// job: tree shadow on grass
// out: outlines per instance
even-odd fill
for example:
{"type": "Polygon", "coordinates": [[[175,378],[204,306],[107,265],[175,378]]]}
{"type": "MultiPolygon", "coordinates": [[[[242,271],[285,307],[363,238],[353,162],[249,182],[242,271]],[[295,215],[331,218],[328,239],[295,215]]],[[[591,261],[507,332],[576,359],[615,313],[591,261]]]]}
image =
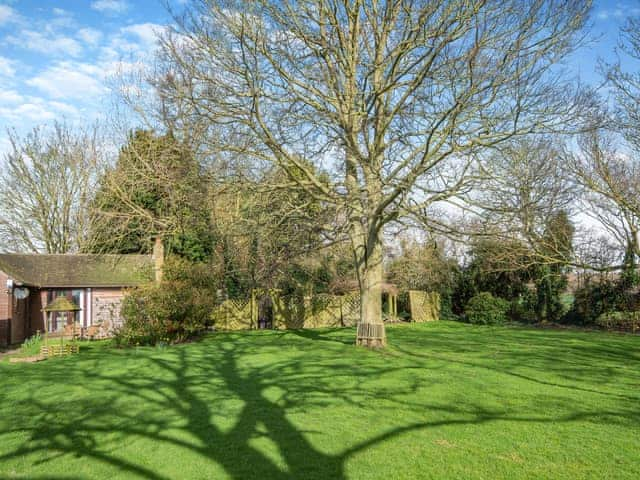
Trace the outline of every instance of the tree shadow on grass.
{"type": "MultiPolygon", "coordinates": [[[[291,343],[296,336],[319,341],[324,334],[306,336],[294,332],[261,337],[244,334],[221,334],[200,343],[161,350],[143,349],[139,356],[133,351],[113,355],[107,351],[89,352],[85,358],[54,361],[31,370],[23,368],[24,381],[33,386],[22,405],[23,409],[17,422],[3,424],[0,440],[11,434],[27,435],[27,439],[9,450],[0,446],[0,463],[19,458],[37,458],[32,465],[47,465],[62,457],[76,456],[107,465],[129,476],[157,480],[172,478],[156,466],[134,461],[131,456],[124,458],[116,446],[137,439],[153,442],[158,448],[171,447],[185,452],[201,461],[203,472],[213,464],[223,469],[228,477],[236,479],[346,479],[345,466],[351,458],[388,440],[422,429],[448,425],[482,424],[502,420],[545,423],[584,421],[604,422],[631,421],[640,424],[637,411],[622,409],[615,411],[592,411],[575,408],[573,412],[558,416],[521,415],[506,411],[493,411],[472,403],[444,407],[426,402],[411,407],[441,413],[442,420],[407,423],[379,431],[336,452],[322,451],[311,442],[310,435],[333,435],[321,424],[316,431],[303,430],[291,420],[291,416],[339,402],[358,411],[374,408],[378,401],[403,403],[406,396],[416,391],[416,384],[405,380],[391,390],[367,385],[373,379],[407,372],[407,363],[389,364],[381,361],[368,366],[349,365],[356,356],[331,334],[321,357],[308,359],[306,342],[291,343]],[[37,388],[52,378],[62,384],[63,395],[59,398],[42,396],[37,388]],[[64,389],[84,384],[91,386],[91,393],[77,398],[64,395],[64,389]],[[264,440],[275,446],[268,451],[256,445],[264,440]],[[110,370],[109,358],[122,366],[115,371],[110,370]],[[350,381],[336,382],[341,375],[346,375],[350,381]],[[273,354],[285,350],[287,355],[273,354]]],[[[49,475],[45,478],[81,478],[49,475]]],[[[361,351],[369,360],[374,353],[361,351]]],[[[433,388],[439,380],[431,379],[433,388]]]]}
{"type": "Polygon", "coordinates": [[[349,329],[343,328],[324,328],[322,329],[298,329],[288,330],[289,333],[308,340],[317,341],[322,341],[342,344],[345,345],[355,345],[354,334],[354,330],[350,328],[349,329]]]}
{"type": "Polygon", "coordinates": [[[608,392],[603,388],[591,388],[595,386],[604,387],[612,383],[619,387],[618,382],[625,373],[621,366],[640,365],[640,341],[633,349],[633,338],[606,337],[588,332],[559,331],[549,332],[535,329],[474,326],[459,324],[446,331],[430,331],[424,335],[412,335],[411,330],[399,330],[394,332],[399,342],[392,342],[392,348],[401,354],[424,360],[440,360],[444,362],[466,366],[476,369],[488,370],[544,385],[612,396],[627,400],[638,401],[640,397],[636,384],[629,382],[626,395],[619,392],[608,392]]]}

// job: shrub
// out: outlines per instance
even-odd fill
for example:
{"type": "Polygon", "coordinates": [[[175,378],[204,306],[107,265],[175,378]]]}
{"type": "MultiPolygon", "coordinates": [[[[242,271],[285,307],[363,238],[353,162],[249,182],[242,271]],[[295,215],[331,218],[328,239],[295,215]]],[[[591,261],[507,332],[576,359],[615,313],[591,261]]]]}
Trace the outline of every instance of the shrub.
{"type": "Polygon", "coordinates": [[[154,345],[160,342],[169,343],[182,342],[205,329],[215,302],[215,284],[209,282],[206,268],[183,261],[168,261],[165,270],[165,280],[159,285],[150,285],[131,290],[123,301],[121,312],[125,323],[115,334],[116,343],[120,345],[154,345]]]}
{"type": "Polygon", "coordinates": [[[509,302],[503,299],[495,297],[490,292],[481,292],[470,299],[465,308],[465,319],[470,323],[476,324],[495,325],[503,324],[507,319],[506,314],[509,308],[509,302]]]}
{"type": "Polygon", "coordinates": [[[569,323],[586,324],[594,324],[601,315],[608,312],[621,311],[633,311],[638,309],[638,295],[632,290],[625,289],[623,284],[618,282],[606,281],[588,284],[575,292],[575,297],[573,305],[571,309],[565,317],[565,320],[569,323]]]}
{"type": "Polygon", "coordinates": [[[182,342],[205,328],[211,307],[202,298],[200,290],[183,282],[164,282],[160,285],[153,285],[138,288],[129,292],[123,301],[122,307],[123,325],[116,333],[116,342],[120,345],[129,345],[142,344],[153,345],[159,342],[182,342]]]}
{"type": "Polygon", "coordinates": [[[535,311],[531,305],[526,299],[518,299],[514,300],[510,303],[507,315],[509,319],[516,322],[529,323],[535,323],[538,321],[538,317],[535,311]]]}
{"type": "Polygon", "coordinates": [[[628,311],[612,311],[601,315],[596,319],[596,324],[604,328],[610,329],[631,330],[634,334],[640,327],[640,312],[636,311],[632,312],[628,311]]]}

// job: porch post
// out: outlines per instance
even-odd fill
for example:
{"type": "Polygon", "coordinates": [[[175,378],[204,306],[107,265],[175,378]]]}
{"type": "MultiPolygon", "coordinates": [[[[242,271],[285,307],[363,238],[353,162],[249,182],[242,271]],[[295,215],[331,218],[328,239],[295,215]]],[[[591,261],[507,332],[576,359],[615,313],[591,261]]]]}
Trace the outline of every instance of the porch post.
{"type": "Polygon", "coordinates": [[[47,313],[44,311],[44,307],[48,306],[47,305],[47,291],[45,290],[40,290],[40,297],[42,309],[42,311],[43,329],[45,334],[48,333],[47,317],[47,313]]]}
{"type": "Polygon", "coordinates": [[[92,288],[87,288],[86,291],[86,299],[85,322],[85,327],[88,327],[92,325],[92,288]]]}

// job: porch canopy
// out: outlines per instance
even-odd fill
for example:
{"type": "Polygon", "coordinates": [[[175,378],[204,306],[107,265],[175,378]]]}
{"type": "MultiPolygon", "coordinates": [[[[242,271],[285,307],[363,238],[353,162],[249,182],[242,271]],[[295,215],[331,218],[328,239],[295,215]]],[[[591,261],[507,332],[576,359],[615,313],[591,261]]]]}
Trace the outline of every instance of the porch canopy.
{"type": "MultiPolygon", "coordinates": [[[[42,310],[50,315],[47,315],[49,325],[45,326],[47,334],[52,320],[52,315],[57,312],[74,312],[79,311],[82,309],[72,301],[67,298],[63,296],[59,296],[49,303],[49,304],[42,310]]],[[[72,332],[73,337],[75,340],[75,320],[72,324],[73,331],[72,332]]],[[[45,338],[45,345],[46,343],[46,336],[45,338]]],[[[61,339],[62,342],[62,336],[61,339]]]]}
{"type": "Polygon", "coordinates": [[[82,309],[72,301],[63,296],[59,296],[49,303],[42,311],[49,312],[72,312],[79,311],[82,309]]]}

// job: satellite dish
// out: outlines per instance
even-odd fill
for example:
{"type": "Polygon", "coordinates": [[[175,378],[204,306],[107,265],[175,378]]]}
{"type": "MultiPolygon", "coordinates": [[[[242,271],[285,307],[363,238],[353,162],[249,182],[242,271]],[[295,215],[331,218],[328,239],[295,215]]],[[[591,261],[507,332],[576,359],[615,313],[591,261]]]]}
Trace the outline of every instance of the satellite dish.
{"type": "Polygon", "coordinates": [[[15,298],[19,300],[21,300],[26,299],[29,295],[29,289],[25,287],[21,287],[19,288],[15,288],[13,292],[15,298]]]}

